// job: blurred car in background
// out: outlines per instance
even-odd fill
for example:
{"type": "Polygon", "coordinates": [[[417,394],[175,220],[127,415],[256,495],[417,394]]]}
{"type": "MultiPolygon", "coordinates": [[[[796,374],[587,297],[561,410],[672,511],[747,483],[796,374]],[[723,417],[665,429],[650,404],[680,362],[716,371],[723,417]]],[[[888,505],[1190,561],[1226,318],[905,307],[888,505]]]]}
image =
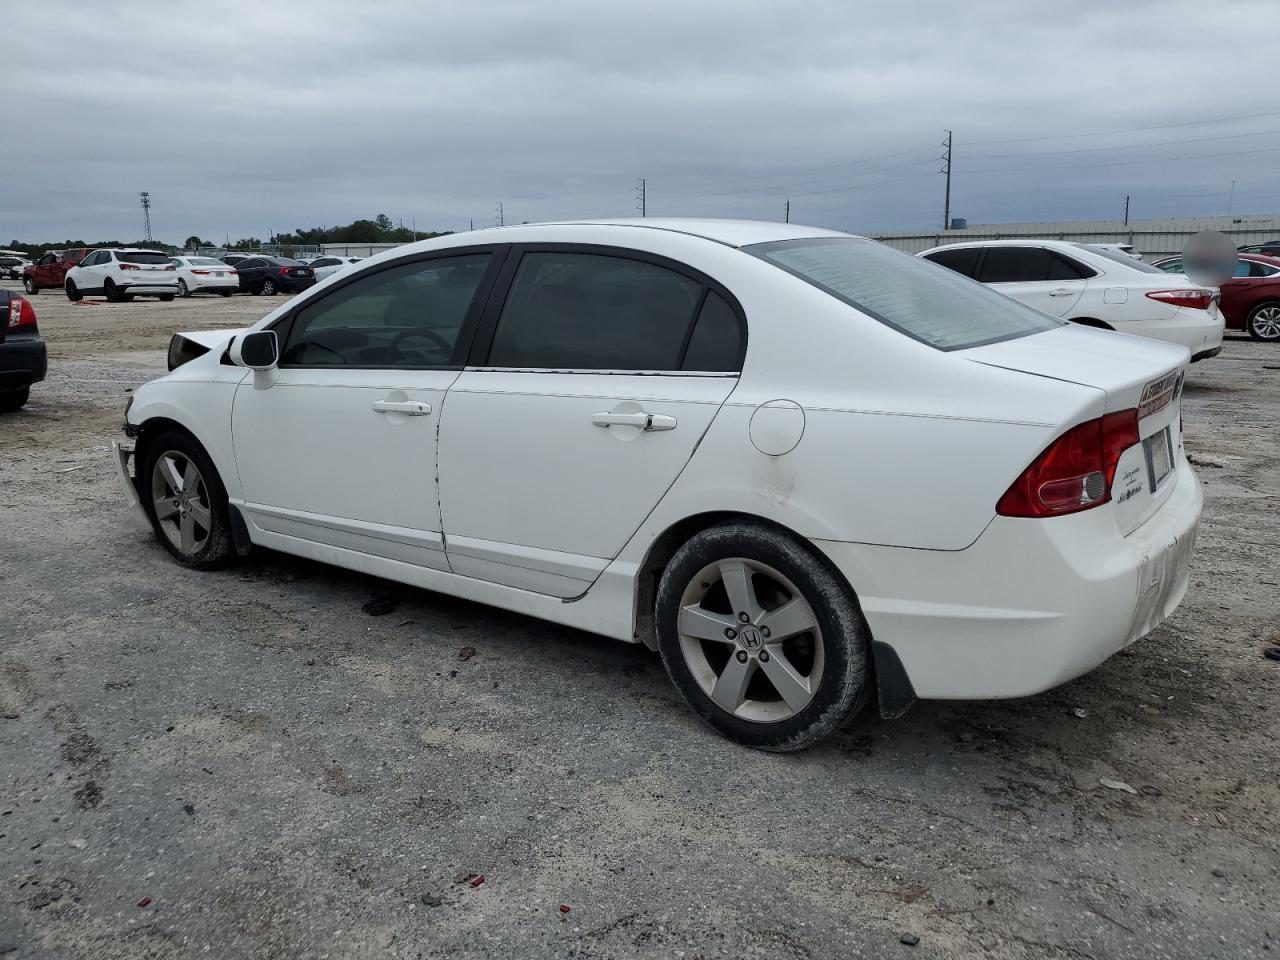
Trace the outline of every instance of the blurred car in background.
{"type": "Polygon", "coordinates": [[[252,253],[227,253],[219,259],[225,264],[234,266],[244,260],[259,256],[252,253]]]}
{"type": "Polygon", "coordinates": [[[1262,244],[1246,245],[1240,246],[1236,249],[1241,253],[1260,254],[1275,257],[1280,257],[1280,240],[1274,240],[1262,244]]]}
{"type": "Polygon", "coordinates": [[[1217,293],[1101,245],[1052,240],[1019,239],[964,242],[925,250],[919,256],[961,273],[1041,311],[1075,323],[1180,344],[1191,350],[1193,362],[1221,352],[1224,323],[1216,304],[1217,293]]]}
{"type": "Polygon", "coordinates": [[[316,278],[313,270],[301,261],[283,257],[263,256],[241,260],[236,266],[239,277],[239,290],[257,295],[274,295],[280,292],[294,293],[316,284],[316,278]]]}
{"type": "Polygon", "coordinates": [[[237,269],[213,257],[193,256],[176,256],[168,259],[174,265],[177,276],[177,295],[183,297],[188,297],[197,292],[215,293],[228,297],[240,289],[237,269]]]}
{"type": "MultiPolygon", "coordinates": [[[[1267,342],[1280,342],[1280,258],[1251,254],[1240,254],[1234,276],[1220,286],[1220,308],[1228,329],[1243,330],[1256,340],[1267,342]]],[[[1171,257],[1156,262],[1154,266],[1166,272],[1181,275],[1184,269],[1182,257],[1171,257]]]]}
{"type": "Polygon", "coordinates": [[[0,412],[9,412],[19,409],[28,401],[30,385],[45,378],[47,367],[47,347],[39,334],[35,312],[29,300],[6,289],[0,289],[0,412]]]}
{"type": "Polygon", "coordinates": [[[24,268],[31,265],[31,261],[22,256],[15,253],[0,253],[0,278],[16,280],[21,279],[24,268]]]}
{"type": "Polygon", "coordinates": [[[78,264],[92,252],[93,248],[73,248],[65,250],[55,250],[47,252],[34,263],[24,268],[22,272],[23,287],[29,296],[37,295],[41,289],[62,288],[69,270],[78,264]]]}
{"type": "Polygon", "coordinates": [[[361,262],[364,258],[356,257],[323,256],[310,261],[307,265],[313,270],[317,282],[325,279],[333,274],[345,269],[353,264],[361,262]]]}
{"type": "Polygon", "coordinates": [[[66,273],[65,292],[70,300],[77,301],[88,295],[104,295],[109,302],[131,301],[136,296],[154,296],[163,301],[172,301],[177,293],[177,281],[176,268],[164,252],[131,248],[96,249],[66,273]]]}

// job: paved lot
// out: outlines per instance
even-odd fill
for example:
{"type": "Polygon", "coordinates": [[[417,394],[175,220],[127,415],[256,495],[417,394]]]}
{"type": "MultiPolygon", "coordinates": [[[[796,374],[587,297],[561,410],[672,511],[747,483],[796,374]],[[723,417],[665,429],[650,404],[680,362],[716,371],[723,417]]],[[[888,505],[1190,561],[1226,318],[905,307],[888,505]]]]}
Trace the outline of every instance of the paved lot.
{"type": "Polygon", "coordinates": [[[789,758],[750,753],[702,731],[679,704],[656,658],[646,651],[503,612],[272,554],[218,575],[185,572],[125,516],[108,453],[129,388],[161,372],[171,331],[249,323],[269,307],[261,297],[78,306],[49,291],[34,300],[53,358],[26,411],[0,420],[0,958],[748,957],[1241,958],[1280,955],[1280,665],[1259,655],[1280,622],[1280,447],[1280,349],[1232,339],[1223,356],[1193,368],[1184,400],[1188,442],[1206,485],[1206,512],[1188,600],[1167,626],[1088,676],[1041,697],[1006,703],[922,703],[895,723],[866,716],[823,748],[789,758]],[[361,608],[376,597],[394,608],[378,617],[361,608]],[[1103,787],[1102,778],[1126,782],[1136,793],[1103,787]]]}

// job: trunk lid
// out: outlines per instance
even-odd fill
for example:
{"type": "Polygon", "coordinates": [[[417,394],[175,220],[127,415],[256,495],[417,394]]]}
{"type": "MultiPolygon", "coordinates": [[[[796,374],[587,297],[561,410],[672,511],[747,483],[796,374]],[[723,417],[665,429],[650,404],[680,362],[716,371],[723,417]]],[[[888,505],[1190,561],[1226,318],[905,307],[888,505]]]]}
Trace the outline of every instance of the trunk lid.
{"type": "MultiPolygon", "coordinates": [[[[1109,331],[1069,324],[1051,331],[965,350],[962,355],[973,362],[1096,388],[1104,394],[1106,413],[1137,409],[1140,442],[1128,448],[1120,458],[1112,486],[1110,502],[1097,509],[1111,509],[1122,532],[1127,534],[1151,517],[1171,494],[1176,481],[1177,465],[1183,456],[1180,409],[1182,383],[1189,364],[1189,351],[1184,347],[1109,331]]],[[[1075,424],[1063,423],[1063,430],[1075,424]]]]}

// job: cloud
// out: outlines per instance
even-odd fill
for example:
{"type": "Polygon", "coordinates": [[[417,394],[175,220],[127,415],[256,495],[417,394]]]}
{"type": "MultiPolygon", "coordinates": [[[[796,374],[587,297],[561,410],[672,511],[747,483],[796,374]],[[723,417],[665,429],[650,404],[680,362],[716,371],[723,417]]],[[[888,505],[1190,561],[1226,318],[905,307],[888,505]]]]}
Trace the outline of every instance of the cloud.
{"type": "Polygon", "coordinates": [[[1056,3],[1023,0],[966,5],[909,2],[586,2],[346,3],[211,5],[198,3],[24,4],[6,13],[7,75],[23,79],[0,148],[0,236],[34,240],[136,238],[142,230],[137,191],[150,190],[157,237],[256,235],[386,213],[429,230],[490,224],[499,200],[509,221],[632,214],[636,178],[647,178],[649,214],[779,217],[789,196],[794,220],[861,231],[933,227],[941,221],[940,140],[954,129],[956,149],[952,213],[976,221],[1118,217],[1126,194],[1134,195],[1134,217],[1223,212],[1233,178],[1236,211],[1280,208],[1271,172],[1280,149],[1280,115],[1259,79],[1272,74],[1268,45],[1247,42],[1248,24],[1269,21],[1267,2],[1056,3]],[[1253,119],[1195,125],[1189,122],[1255,114],[1253,119]]]}

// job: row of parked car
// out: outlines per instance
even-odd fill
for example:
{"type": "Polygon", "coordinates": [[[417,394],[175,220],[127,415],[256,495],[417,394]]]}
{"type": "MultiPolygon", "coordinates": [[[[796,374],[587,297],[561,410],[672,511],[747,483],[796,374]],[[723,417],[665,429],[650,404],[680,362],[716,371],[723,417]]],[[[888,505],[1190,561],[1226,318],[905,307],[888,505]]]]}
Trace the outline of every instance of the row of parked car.
{"type": "Polygon", "coordinates": [[[0,259],[0,272],[15,279],[20,278],[28,295],[35,296],[43,289],[62,288],[73,302],[94,294],[115,302],[145,296],[167,301],[201,292],[229,296],[237,292],[265,295],[295,293],[356,262],[362,258],[325,256],[306,261],[281,257],[246,254],[228,254],[222,258],[184,255],[171,256],[160,251],[135,248],[75,248],[49,251],[34,264],[12,257],[15,263],[7,265],[0,259]]]}

